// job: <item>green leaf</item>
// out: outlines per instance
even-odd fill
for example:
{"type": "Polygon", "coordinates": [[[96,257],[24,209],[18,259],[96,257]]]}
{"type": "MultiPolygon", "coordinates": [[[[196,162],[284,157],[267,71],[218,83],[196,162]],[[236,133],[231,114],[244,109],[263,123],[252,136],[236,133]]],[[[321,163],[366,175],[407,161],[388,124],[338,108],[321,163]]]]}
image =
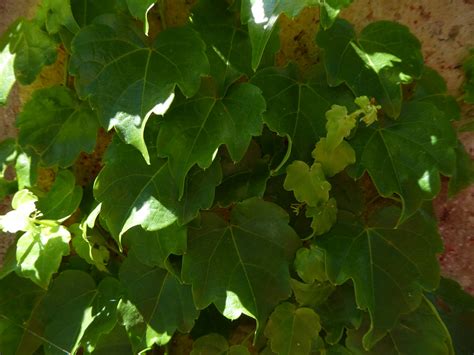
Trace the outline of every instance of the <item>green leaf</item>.
{"type": "Polygon", "coordinates": [[[395,22],[383,21],[374,22],[365,27],[357,38],[353,26],[344,20],[338,19],[330,29],[319,31],[317,37],[317,45],[323,49],[323,56],[329,84],[335,86],[345,82],[356,96],[362,96],[375,97],[389,116],[395,118],[399,116],[402,103],[401,84],[409,82],[421,76],[423,68],[423,59],[420,49],[420,41],[409,32],[408,28],[395,22]]]}
{"type": "Polygon", "coordinates": [[[95,351],[102,338],[112,332],[116,325],[117,324],[118,316],[117,308],[123,292],[121,285],[117,279],[110,277],[105,277],[100,283],[97,288],[97,294],[92,303],[91,317],[94,319],[87,328],[81,339],[81,344],[85,347],[88,352],[96,353],[95,351]]]}
{"type": "Polygon", "coordinates": [[[325,340],[327,343],[333,345],[339,343],[344,334],[344,329],[358,329],[362,321],[363,312],[357,308],[354,292],[353,288],[347,284],[343,284],[335,289],[324,303],[318,305],[315,309],[321,320],[321,324],[326,333],[325,340]]]}
{"type": "Polygon", "coordinates": [[[38,171],[39,157],[33,150],[29,148],[24,151],[19,148],[18,155],[15,164],[15,169],[18,185],[18,189],[22,189],[31,187],[35,185],[38,177],[38,171]]]}
{"type": "Polygon", "coordinates": [[[454,171],[449,181],[448,188],[448,192],[449,196],[453,196],[469,186],[474,182],[474,161],[466,150],[462,142],[458,140],[458,143],[455,149],[456,157],[456,163],[454,171]]]}
{"type": "Polygon", "coordinates": [[[120,13],[127,9],[127,4],[126,6],[125,0],[103,0],[99,1],[93,0],[71,0],[71,6],[73,15],[80,27],[84,27],[92,23],[94,19],[102,15],[110,13],[120,13]]]}
{"type": "Polygon", "coordinates": [[[310,353],[313,342],[316,340],[321,329],[319,317],[311,308],[298,308],[292,304],[288,303],[283,303],[276,308],[271,315],[265,330],[265,336],[270,339],[271,349],[278,354],[299,355],[305,355],[310,353]]]}
{"type": "Polygon", "coordinates": [[[293,143],[289,162],[296,159],[308,162],[311,157],[310,153],[317,141],[326,134],[325,124],[326,122],[325,115],[333,103],[352,105],[354,96],[345,87],[329,88],[325,82],[323,70],[319,66],[307,81],[300,79],[296,66],[292,65],[285,68],[267,68],[256,73],[251,82],[260,88],[267,103],[267,110],[264,114],[264,121],[272,131],[276,132],[281,136],[288,135],[293,143]]]}
{"type": "Polygon", "coordinates": [[[141,263],[150,266],[157,266],[162,268],[166,268],[166,264],[168,259],[171,254],[178,255],[182,255],[186,252],[187,236],[187,228],[175,223],[165,228],[151,232],[145,230],[139,226],[131,229],[124,235],[125,243],[129,245],[135,256],[139,259],[141,263]]]}
{"type": "Polygon", "coordinates": [[[327,137],[325,141],[325,145],[329,151],[333,151],[342,143],[343,139],[349,136],[351,131],[356,125],[356,121],[354,117],[348,115],[346,106],[332,105],[331,109],[326,112],[327,124],[326,122],[327,137]]]}
{"type": "Polygon", "coordinates": [[[321,138],[316,145],[315,149],[313,150],[312,155],[316,162],[320,163],[325,176],[331,177],[344,170],[347,166],[356,162],[356,155],[354,150],[348,142],[343,140],[334,149],[330,149],[326,138],[321,138]]]}
{"type": "Polygon", "coordinates": [[[97,294],[96,286],[94,281],[91,276],[84,272],[75,270],[66,270],[57,277],[52,284],[44,300],[42,307],[44,314],[44,319],[45,327],[43,336],[47,341],[44,345],[44,349],[45,355],[72,353],[78,350],[80,340],[85,331],[93,320],[91,305],[97,294]]]}
{"type": "Polygon", "coordinates": [[[47,288],[54,273],[58,271],[63,256],[69,255],[69,248],[70,234],[65,227],[57,225],[57,226],[31,226],[28,231],[21,236],[17,242],[16,251],[17,273],[24,277],[28,278],[43,288],[47,288]]]}
{"type": "Polygon", "coordinates": [[[453,96],[447,94],[447,86],[444,78],[435,70],[429,67],[425,67],[421,78],[416,82],[415,89],[412,100],[417,101],[430,103],[437,107],[440,111],[444,113],[447,119],[452,120],[459,120],[461,117],[460,107],[453,96]]]}
{"type": "Polygon", "coordinates": [[[100,340],[96,347],[94,348],[93,355],[108,355],[112,354],[117,355],[128,355],[133,354],[133,349],[129,340],[128,335],[124,327],[117,324],[113,330],[107,334],[100,338],[100,340]]]}
{"type": "Polygon", "coordinates": [[[253,198],[238,204],[231,210],[229,223],[213,212],[201,212],[201,227],[189,227],[188,249],[183,258],[182,276],[185,282],[192,283],[194,300],[198,309],[206,308],[211,302],[228,318],[236,319],[243,313],[256,319],[258,331],[273,308],[281,301],[289,297],[291,291],[288,265],[300,243],[299,239],[288,223],[288,214],[274,204],[253,198]]]}
{"type": "Polygon", "coordinates": [[[43,341],[37,336],[41,331],[40,325],[35,318],[38,304],[40,303],[44,295],[45,291],[30,281],[13,274],[11,274],[0,281],[0,352],[5,355],[12,355],[33,354],[43,341]]]}
{"type": "Polygon", "coordinates": [[[326,270],[332,283],[341,284],[352,278],[354,282],[358,307],[369,311],[371,319],[371,325],[364,337],[364,348],[372,348],[396,323],[401,314],[411,312],[420,305],[423,290],[432,290],[437,287],[439,280],[439,266],[436,255],[442,251],[442,243],[433,217],[422,209],[396,228],[385,221],[396,221],[400,212],[397,208],[392,207],[383,210],[379,217],[373,216],[372,225],[365,226],[354,220],[346,219],[338,221],[331,231],[319,240],[318,246],[326,251],[326,270]]]}
{"type": "Polygon", "coordinates": [[[90,108],[88,104],[82,102],[77,99],[74,92],[67,88],[60,86],[56,86],[35,91],[30,99],[25,105],[17,120],[16,125],[20,129],[18,139],[20,146],[33,148],[46,166],[58,165],[63,168],[71,166],[82,150],[90,154],[95,147],[97,131],[99,127],[96,115],[90,108]]]}
{"type": "Polygon", "coordinates": [[[69,229],[74,236],[72,240],[72,245],[77,254],[88,263],[95,266],[99,271],[107,271],[107,264],[110,257],[110,253],[107,247],[106,241],[97,233],[93,231],[89,231],[84,224],[75,224],[69,227],[69,229]]]}
{"type": "Polygon", "coordinates": [[[311,226],[315,235],[319,236],[329,231],[337,220],[337,212],[338,212],[336,200],[334,198],[330,198],[328,201],[316,207],[308,206],[306,212],[306,217],[312,218],[311,226]]]}
{"type": "Polygon", "coordinates": [[[120,242],[121,236],[129,229],[140,224],[146,230],[157,230],[169,226],[177,221],[181,224],[185,224],[195,218],[199,210],[211,207],[214,197],[215,186],[221,181],[221,172],[218,159],[209,169],[204,171],[197,168],[192,169],[185,184],[185,193],[180,201],[177,186],[167,160],[156,158],[155,148],[149,144],[148,147],[152,153],[150,165],[146,164],[134,148],[114,140],[105,159],[105,165],[94,183],[94,196],[102,205],[101,215],[105,218],[108,228],[115,239],[120,242]]]}
{"type": "Polygon", "coordinates": [[[36,20],[44,21],[47,31],[51,34],[56,34],[64,27],[73,34],[79,31],[79,27],[72,13],[70,0],[42,0],[42,1],[36,15],[36,20]]]}
{"type": "Polygon", "coordinates": [[[349,330],[345,345],[355,354],[371,354],[375,355],[384,354],[391,355],[400,354],[422,354],[445,355],[454,355],[454,350],[452,346],[450,334],[441,320],[436,310],[428,300],[424,299],[420,306],[412,313],[403,316],[389,332],[389,336],[386,337],[368,352],[363,348],[361,339],[367,327],[362,327],[357,330],[349,330]]]}
{"type": "Polygon", "coordinates": [[[449,176],[453,174],[455,167],[455,149],[457,145],[456,135],[449,121],[431,104],[417,102],[404,105],[399,121],[364,128],[360,126],[356,135],[350,142],[356,153],[357,161],[351,170],[352,177],[360,177],[366,169],[379,192],[383,197],[388,197],[395,193],[401,197],[403,204],[402,220],[414,213],[420,206],[424,200],[433,199],[438,193],[440,189],[440,178],[439,173],[449,176]]]}
{"type": "Polygon", "coordinates": [[[262,153],[259,145],[253,139],[245,155],[238,163],[234,163],[228,154],[221,154],[221,164],[223,176],[222,183],[216,188],[216,197],[215,202],[223,207],[231,205],[232,203],[239,202],[252,197],[263,197],[270,174],[269,160],[266,156],[262,157],[262,153]]]}
{"type": "Polygon", "coordinates": [[[155,0],[126,0],[127,5],[130,12],[133,16],[143,22],[144,26],[144,33],[148,36],[149,27],[148,18],[147,20],[148,13],[157,1],[155,0]]]}
{"type": "Polygon", "coordinates": [[[250,75],[252,71],[250,64],[251,46],[249,37],[246,28],[240,24],[235,13],[229,10],[229,3],[218,0],[200,0],[196,6],[192,8],[192,27],[199,32],[207,47],[207,54],[210,64],[210,74],[218,82],[220,89],[224,90],[242,75],[250,75]]]}
{"type": "Polygon", "coordinates": [[[230,346],[225,338],[219,334],[213,333],[201,337],[195,340],[193,344],[193,348],[190,354],[191,355],[251,355],[248,349],[242,345],[236,345],[230,346]]]}
{"type": "Polygon", "coordinates": [[[465,60],[463,64],[463,68],[465,73],[466,80],[464,84],[464,90],[465,92],[464,97],[464,101],[471,104],[474,104],[474,50],[471,49],[469,56],[465,60]]]}
{"type": "Polygon", "coordinates": [[[428,296],[436,307],[452,338],[456,354],[470,354],[474,348],[474,339],[469,331],[466,330],[474,329],[474,297],[466,292],[462,290],[461,286],[455,281],[441,277],[440,287],[432,294],[428,296]]]}
{"type": "Polygon", "coordinates": [[[273,0],[243,0],[241,3],[241,18],[242,22],[248,25],[250,39],[252,46],[252,69],[255,70],[258,68],[265,50],[275,28],[277,23],[278,17],[283,13],[292,18],[296,17],[305,7],[311,6],[315,6],[319,4],[319,0],[298,0],[300,1],[286,0],[281,1],[273,0]]]}
{"type": "Polygon", "coordinates": [[[10,53],[15,54],[14,65],[15,78],[23,85],[27,85],[33,82],[44,66],[53,64],[56,61],[57,55],[56,43],[34,22],[25,20],[20,20],[12,25],[10,37],[10,53]]]}
{"type": "Polygon", "coordinates": [[[190,286],[182,284],[178,279],[167,271],[158,267],[152,267],[142,264],[133,254],[128,256],[122,265],[120,271],[120,279],[128,297],[133,304],[137,307],[144,320],[152,329],[158,333],[170,336],[177,330],[184,332],[189,332],[192,328],[199,314],[194,305],[190,286]]]}
{"type": "Polygon", "coordinates": [[[16,141],[14,138],[6,138],[0,142],[0,177],[4,177],[5,171],[8,165],[11,165],[15,161],[17,156],[16,141]]]}
{"type": "Polygon", "coordinates": [[[328,282],[318,282],[316,281],[310,284],[303,283],[295,279],[291,279],[291,284],[295,298],[300,306],[305,306],[313,308],[325,302],[330,295],[334,292],[335,288],[333,285],[328,282]]]}
{"type": "Polygon", "coordinates": [[[320,0],[320,21],[322,28],[326,29],[332,26],[338,15],[341,10],[345,7],[349,6],[353,0],[320,0]]]}
{"type": "Polygon", "coordinates": [[[320,163],[316,163],[311,166],[311,168],[305,163],[301,161],[294,161],[287,169],[287,175],[284,182],[284,188],[288,191],[293,191],[297,200],[300,202],[305,203],[313,207],[319,206],[321,203],[325,203],[329,198],[329,193],[331,186],[325,177],[320,163]]]}
{"type": "Polygon", "coordinates": [[[15,55],[11,51],[10,37],[11,37],[15,27],[19,24],[13,23],[0,37],[0,107],[6,104],[10,92],[16,80],[15,76],[14,67],[15,55]]]}
{"type": "Polygon", "coordinates": [[[122,139],[137,148],[148,162],[150,158],[143,136],[146,123],[152,112],[162,114],[172,101],[176,84],[187,98],[198,92],[202,75],[207,74],[209,70],[204,44],[195,31],[188,27],[173,28],[159,33],[152,45],[148,45],[148,39],[131,22],[112,16],[102,16],[91,25],[86,27],[79,32],[72,42],[71,73],[76,76],[76,86],[80,95],[89,98],[92,104],[98,111],[102,125],[108,129],[115,127],[122,139]]]}
{"type": "Polygon", "coordinates": [[[82,199],[82,191],[81,187],[76,185],[75,175],[67,170],[62,170],[58,172],[50,191],[44,196],[40,198],[37,204],[38,209],[42,214],[42,218],[54,220],[64,220],[76,211],[82,199]]]}
{"type": "Polygon", "coordinates": [[[169,158],[169,165],[182,195],[185,177],[192,166],[196,164],[204,170],[210,166],[220,145],[225,144],[233,161],[238,161],[243,158],[253,136],[261,135],[263,125],[262,114],[265,110],[265,101],[257,87],[248,83],[237,84],[228,89],[224,97],[220,97],[217,91],[216,83],[211,80],[205,80],[198,94],[190,100],[178,99],[162,120],[157,142],[157,150],[159,154],[169,158]]]}
{"type": "Polygon", "coordinates": [[[305,283],[310,284],[317,280],[318,281],[326,281],[327,277],[325,269],[324,252],[323,250],[311,244],[310,248],[305,247],[298,250],[294,262],[294,268],[298,275],[305,283]]]}

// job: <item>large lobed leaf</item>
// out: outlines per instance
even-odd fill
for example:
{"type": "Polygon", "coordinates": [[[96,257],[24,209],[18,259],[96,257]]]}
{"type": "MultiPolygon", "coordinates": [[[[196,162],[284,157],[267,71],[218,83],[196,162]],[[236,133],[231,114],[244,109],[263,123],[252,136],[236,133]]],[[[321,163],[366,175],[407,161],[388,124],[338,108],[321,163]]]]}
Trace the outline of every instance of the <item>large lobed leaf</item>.
{"type": "Polygon", "coordinates": [[[146,123],[152,112],[163,113],[170,102],[176,85],[186,97],[193,96],[199,89],[201,76],[208,73],[209,65],[205,52],[205,46],[197,33],[189,27],[175,28],[161,32],[151,44],[142,32],[132,23],[124,18],[110,15],[97,18],[92,25],[85,27],[77,34],[72,43],[71,73],[76,76],[76,86],[80,96],[89,98],[93,106],[97,108],[102,125],[108,129],[115,128],[126,143],[133,144],[143,155],[148,162],[150,158],[143,136],[146,123]]]}
{"type": "Polygon", "coordinates": [[[236,319],[243,313],[257,319],[257,331],[261,329],[272,309],[282,300],[286,299],[291,293],[288,265],[300,243],[299,239],[288,223],[288,216],[284,211],[274,204],[253,198],[238,204],[232,209],[229,222],[213,212],[201,212],[200,227],[189,227],[188,249],[183,258],[182,274],[184,281],[192,283],[194,300],[198,308],[203,309],[213,302],[227,318],[236,319]]]}
{"type": "Polygon", "coordinates": [[[437,287],[439,280],[439,266],[436,255],[442,251],[442,243],[433,218],[426,211],[421,210],[395,229],[394,223],[401,212],[398,208],[391,207],[381,211],[379,215],[374,217],[370,225],[365,226],[356,220],[348,219],[340,219],[333,229],[320,240],[318,244],[326,252],[326,269],[329,279],[336,284],[341,284],[352,278],[355,289],[357,303],[359,307],[368,311],[371,319],[371,327],[364,336],[364,348],[371,348],[394,326],[401,315],[412,311],[418,307],[421,301],[423,290],[432,290],[437,287]]]}
{"type": "Polygon", "coordinates": [[[395,193],[401,197],[403,204],[402,220],[413,214],[420,206],[424,200],[433,199],[438,193],[440,189],[440,178],[439,173],[449,176],[453,174],[455,167],[455,149],[457,145],[457,139],[448,119],[431,104],[420,102],[404,104],[399,120],[368,127],[360,127],[357,133],[350,143],[356,152],[357,160],[352,171],[353,177],[359,177],[367,170],[381,195],[387,197],[395,193]]]}
{"type": "Polygon", "coordinates": [[[335,86],[345,82],[356,96],[362,96],[375,97],[389,116],[395,118],[399,116],[402,104],[402,97],[401,84],[410,82],[420,77],[423,69],[423,59],[420,49],[421,45],[417,38],[411,34],[407,27],[393,22],[385,21],[374,22],[365,27],[357,38],[354,27],[344,20],[337,20],[331,28],[319,31],[317,37],[317,45],[323,49],[323,57],[329,84],[335,86]]]}

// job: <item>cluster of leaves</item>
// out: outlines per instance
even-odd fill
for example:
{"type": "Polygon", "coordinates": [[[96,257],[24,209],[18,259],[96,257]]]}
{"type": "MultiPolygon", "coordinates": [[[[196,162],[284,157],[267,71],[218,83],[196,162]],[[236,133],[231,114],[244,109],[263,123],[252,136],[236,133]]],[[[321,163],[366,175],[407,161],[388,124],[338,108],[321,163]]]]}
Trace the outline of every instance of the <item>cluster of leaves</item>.
{"type": "Polygon", "coordinates": [[[472,339],[464,337],[461,312],[468,312],[472,328],[472,299],[447,281],[437,292],[440,277],[437,256],[443,249],[429,202],[440,192],[440,174],[449,177],[449,191],[453,195],[471,183],[473,166],[450,122],[461,117],[456,101],[446,93],[446,84],[435,71],[424,66],[419,42],[403,25],[385,21],[372,23],[357,34],[352,25],[336,16],[351,0],[320,1],[200,0],[191,9],[188,24],[166,29],[166,1],[140,0],[43,0],[34,20],[18,19],[0,39],[0,102],[4,104],[15,81],[29,85],[45,65],[54,63],[60,46],[68,56],[65,85],[36,90],[17,118],[18,138],[0,143],[0,197],[13,194],[12,210],[0,218],[0,229],[17,235],[0,272],[0,350],[1,354],[138,353],[163,346],[173,354],[172,338],[188,332],[194,341],[191,354],[447,354],[472,352],[472,339]],[[294,64],[275,68],[274,57],[279,48],[278,19],[282,14],[294,18],[307,6],[320,6],[321,19],[316,40],[322,63],[303,76],[294,64]],[[100,127],[116,133],[103,159],[102,169],[91,186],[78,186],[72,167],[81,154],[93,152],[100,127]],[[45,167],[55,170],[54,184],[48,188],[38,185],[38,171],[45,167]],[[230,335],[251,319],[256,322],[243,340],[230,335]],[[8,167],[13,167],[16,179],[8,178],[8,167]],[[161,17],[161,27],[151,22],[154,17],[161,17]]]}

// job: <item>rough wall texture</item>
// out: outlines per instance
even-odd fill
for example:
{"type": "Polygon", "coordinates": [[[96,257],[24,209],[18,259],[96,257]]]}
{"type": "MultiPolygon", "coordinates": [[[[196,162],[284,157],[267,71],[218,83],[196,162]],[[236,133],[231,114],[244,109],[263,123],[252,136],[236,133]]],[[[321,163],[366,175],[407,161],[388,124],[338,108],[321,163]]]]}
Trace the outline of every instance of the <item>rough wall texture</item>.
{"type": "MultiPolygon", "coordinates": [[[[352,22],[359,30],[372,21],[384,19],[398,21],[410,27],[411,31],[421,40],[426,63],[442,73],[447,81],[449,92],[458,97],[463,79],[461,64],[469,48],[474,47],[474,0],[382,0],[355,0],[352,6],[342,12],[342,16],[352,22]]],[[[474,294],[474,187],[470,187],[453,200],[447,200],[445,192],[434,203],[440,222],[440,229],[446,243],[446,252],[441,258],[443,273],[458,280],[470,292],[474,294]]],[[[317,50],[313,42],[319,16],[317,9],[308,9],[295,22],[285,18],[280,19],[281,29],[282,49],[276,61],[281,64],[290,59],[296,61],[304,69],[317,61],[317,50]]],[[[8,106],[0,109],[0,139],[15,134],[13,122],[21,104],[29,95],[31,88],[15,88],[8,106]]],[[[21,15],[28,16],[34,9],[38,0],[0,0],[0,33],[4,31],[12,20],[21,15]]],[[[62,75],[63,68],[60,64],[44,71],[33,87],[39,87],[56,82],[62,75]]],[[[183,5],[188,6],[192,1],[187,0],[169,1],[169,25],[179,22],[186,12],[180,11],[183,5]]],[[[474,157],[474,134],[464,134],[459,137],[474,157]]],[[[12,239],[0,234],[0,263],[5,248],[12,239]]],[[[474,118],[474,107],[465,105],[463,111],[465,119],[474,118]]],[[[0,213],[5,212],[5,205],[0,206],[0,213]]]]}

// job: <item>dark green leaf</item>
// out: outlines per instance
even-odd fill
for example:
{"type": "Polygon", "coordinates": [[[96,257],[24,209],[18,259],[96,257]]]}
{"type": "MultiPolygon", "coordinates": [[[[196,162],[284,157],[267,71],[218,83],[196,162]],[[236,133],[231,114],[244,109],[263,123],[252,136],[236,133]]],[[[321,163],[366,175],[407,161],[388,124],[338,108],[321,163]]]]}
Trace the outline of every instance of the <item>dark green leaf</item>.
{"type": "Polygon", "coordinates": [[[313,342],[317,339],[321,327],[318,315],[311,308],[298,308],[294,305],[286,302],[278,306],[271,315],[265,330],[265,336],[269,339],[272,351],[282,355],[305,355],[310,353],[313,342]]]}
{"type": "Polygon", "coordinates": [[[459,120],[461,117],[460,107],[453,96],[447,94],[447,86],[443,77],[435,70],[429,67],[425,67],[422,76],[416,83],[414,94],[412,99],[415,101],[427,102],[434,105],[445,114],[446,118],[450,120],[459,120]]]}
{"type": "Polygon", "coordinates": [[[471,49],[469,56],[466,59],[463,64],[463,68],[465,72],[466,82],[465,80],[464,89],[465,92],[464,97],[464,101],[471,104],[474,104],[474,50],[471,49]]]}
{"type": "Polygon", "coordinates": [[[41,345],[42,341],[40,336],[42,329],[36,318],[37,305],[40,303],[44,295],[45,291],[27,279],[21,278],[14,274],[12,274],[0,281],[0,352],[4,355],[15,355],[32,354],[41,345]]]}
{"type": "Polygon", "coordinates": [[[96,286],[94,281],[91,276],[81,271],[71,270],[67,270],[60,274],[54,281],[44,300],[43,307],[45,325],[44,338],[48,341],[44,346],[45,355],[57,354],[74,353],[78,348],[80,340],[87,328],[93,320],[91,305],[97,294],[96,286]]]}
{"type": "Polygon", "coordinates": [[[71,0],[71,6],[74,17],[79,25],[83,27],[92,23],[95,18],[105,14],[112,13],[119,13],[124,11],[127,7],[124,0],[103,0],[99,1],[95,0],[71,0]]]}
{"type": "Polygon", "coordinates": [[[178,189],[167,160],[156,158],[155,149],[151,145],[147,146],[152,152],[150,165],[146,164],[135,149],[116,140],[110,148],[106,158],[105,165],[94,184],[94,194],[97,200],[102,203],[102,210],[101,214],[107,222],[107,226],[116,240],[120,241],[121,235],[134,226],[140,225],[147,230],[156,230],[164,228],[178,221],[182,224],[186,224],[196,216],[199,210],[208,208],[213,204],[215,187],[221,180],[221,173],[218,159],[209,169],[204,171],[197,168],[192,169],[185,184],[185,192],[181,200],[179,200],[178,189]]]}
{"type": "Polygon", "coordinates": [[[297,1],[291,0],[285,0],[281,1],[275,0],[241,0],[241,17],[242,23],[248,24],[249,33],[252,46],[252,67],[254,71],[258,68],[265,50],[274,30],[275,30],[278,18],[283,13],[291,18],[295,17],[306,7],[319,5],[320,0],[301,0],[297,1]]]}
{"type": "Polygon", "coordinates": [[[473,296],[465,292],[457,282],[446,278],[441,278],[440,287],[429,296],[439,313],[450,333],[452,338],[456,354],[471,354],[474,350],[474,338],[471,331],[474,327],[474,300],[473,296]]]}
{"type": "Polygon", "coordinates": [[[401,218],[404,219],[414,213],[425,200],[434,198],[440,190],[440,173],[448,176],[453,174],[455,167],[455,149],[457,145],[456,135],[449,121],[432,104],[417,102],[404,105],[399,121],[391,122],[380,126],[375,125],[365,128],[360,127],[356,135],[350,142],[357,154],[357,161],[352,171],[353,176],[359,177],[367,170],[379,192],[382,196],[387,197],[395,193],[401,196],[403,204],[403,212],[401,218]]]}
{"type": "Polygon", "coordinates": [[[133,350],[126,331],[124,327],[117,324],[113,330],[107,334],[102,337],[92,353],[94,355],[128,355],[133,354],[133,350]]]}
{"type": "Polygon", "coordinates": [[[250,81],[260,88],[267,103],[267,110],[264,114],[264,121],[272,131],[276,132],[281,136],[288,135],[292,142],[292,150],[289,162],[295,159],[306,161],[311,160],[311,152],[319,139],[326,134],[326,121],[325,114],[334,103],[348,104],[353,102],[353,97],[346,88],[329,88],[324,81],[322,70],[317,69],[308,81],[300,81],[296,66],[291,65],[285,68],[270,68],[259,71],[250,81]]]}
{"type": "Polygon", "coordinates": [[[448,190],[449,195],[453,196],[469,186],[474,182],[474,161],[466,150],[462,142],[458,140],[458,143],[455,149],[456,157],[456,165],[453,173],[449,181],[448,190]]]}
{"type": "Polygon", "coordinates": [[[187,332],[191,330],[199,314],[194,305],[190,286],[182,284],[178,279],[167,271],[158,267],[152,267],[144,265],[133,255],[129,255],[122,265],[120,272],[120,279],[128,297],[137,307],[145,322],[157,333],[171,335],[177,330],[183,332],[187,332]]]}
{"type": "Polygon", "coordinates": [[[250,353],[247,348],[242,345],[237,345],[229,346],[228,342],[223,336],[215,333],[213,333],[201,337],[197,339],[193,344],[193,348],[190,355],[249,355],[250,353]]]}
{"type": "Polygon", "coordinates": [[[33,82],[44,66],[53,64],[56,61],[57,55],[56,43],[34,22],[25,20],[20,20],[12,25],[10,41],[10,52],[15,54],[14,65],[15,78],[22,84],[27,85],[33,82]]]}
{"type": "Polygon", "coordinates": [[[252,136],[260,135],[262,131],[262,114],[265,110],[265,101],[257,87],[247,83],[233,85],[222,98],[218,94],[216,84],[213,80],[205,80],[198,94],[189,100],[180,99],[175,102],[163,119],[157,141],[157,149],[160,155],[168,157],[171,171],[182,194],[185,177],[192,166],[196,164],[204,170],[210,166],[220,145],[225,144],[233,161],[238,161],[242,159],[250,143],[252,136]]]}
{"type": "Polygon", "coordinates": [[[363,29],[358,38],[352,26],[346,20],[337,20],[330,29],[318,31],[317,44],[324,50],[323,55],[328,81],[331,86],[335,86],[345,82],[356,96],[362,96],[375,97],[390,117],[399,117],[402,103],[401,85],[421,76],[423,68],[423,59],[420,49],[421,45],[417,38],[412,35],[406,26],[393,22],[381,21],[372,23],[363,29]]]}
{"type": "Polygon", "coordinates": [[[131,14],[142,22],[144,23],[144,31],[148,36],[149,27],[148,18],[147,20],[148,13],[157,1],[158,0],[126,0],[128,8],[131,14]]]}
{"type": "Polygon", "coordinates": [[[208,73],[209,67],[204,44],[197,33],[189,27],[173,28],[159,33],[151,47],[145,35],[131,23],[122,18],[111,16],[102,16],[91,25],[81,30],[74,39],[72,44],[71,73],[76,76],[76,86],[81,96],[89,98],[93,106],[97,108],[101,122],[108,129],[115,127],[124,141],[136,147],[148,162],[150,158],[143,136],[146,123],[152,112],[162,114],[170,103],[176,84],[187,98],[198,91],[202,75],[208,73]]]}
{"type": "Polygon", "coordinates": [[[395,226],[386,225],[388,220],[396,221],[401,211],[396,208],[386,208],[378,219],[374,218],[372,225],[365,226],[354,220],[340,220],[329,233],[319,240],[318,246],[326,251],[326,270],[329,278],[333,283],[341,284],[350,279],[354,281],[357,303],[359,308],[368,310],[371,318],[371,326],[364,337],[364,347],[369,348],[376,344],[396,323],[401,314],[411,312],[419,306],[422,298],[422,290],[435,290],[439,281],[439,266],[436,255],[442,251],[442,243],[433,217],[422,209],[401,225],[395,226]]]}
{"type": "Polygon", "coordinates": [[[257,319],[257,329],[262,326],[275,305],[289,296],[291,292],[288,265],[300,243],[299,239],[292,228],[288,226],[288,215],[276,205],[254,198],[238,204],[233,209],[228,222],[215,213],[205,212],[201,213],[201,227],[189,227],[188,249],[183,258],[182,276],[185,281],[192,283],[194,299],[197,307],[201,310],[213,302],[227,318],[236,319],[243,313],[257,319]]]}
{"type": "Polygon", "coordinates": [[[356,355],[362,354],[385,355],[418,354],[443,355],[454,355],[450,334],[441,320],[436,310],[428,300],[424,299],[420,306],[412,313],[402,316],[395,326],[389,331],[389,335],[383,339],[374,347],[367,352],[362,345],[362,338],[364,333],[367,329],[366,325],[356,330],[349,330],[345,345],[356,355]]]}
{"type": "Polygon", "coordinates": [[[88,105],[78,100],[73,91],[61,86],[58,86],[35,91],[32,97],[27,103],[18,117],[16,125],[19,129],[19,143],[23,148],[32,147],[46,166],[58,165],[64,168],[71,166],[81,151],[91,153],[95,146],[98,124],[97,118],[88,105]]]}
{"type": "Polygon", "coordinates": [[[76,185],[75,177],[69,170],[60,170],[56,176],[54,183],[51,188],[45,196],[39,198],[37,205],[38,209],[42,214],[42,218],[46,219],[57,220],[65,219],[75,212],[77,208],[78,208],[82,198],[82,191],[81,187],[76,185]]]}
{"type": "Polygon", "coordinates": [[[166,268],[166,263],[170,254],[183,255],[186,250],[187,238],[187,228],[175,223],[167,227],[156,231],[150,232],[138,226],[131,229],[124,235],[125,244],[129,244],[135,256],[139,259],[141,263],[150,266],[158,266],[162,268],[166,268]]]}

